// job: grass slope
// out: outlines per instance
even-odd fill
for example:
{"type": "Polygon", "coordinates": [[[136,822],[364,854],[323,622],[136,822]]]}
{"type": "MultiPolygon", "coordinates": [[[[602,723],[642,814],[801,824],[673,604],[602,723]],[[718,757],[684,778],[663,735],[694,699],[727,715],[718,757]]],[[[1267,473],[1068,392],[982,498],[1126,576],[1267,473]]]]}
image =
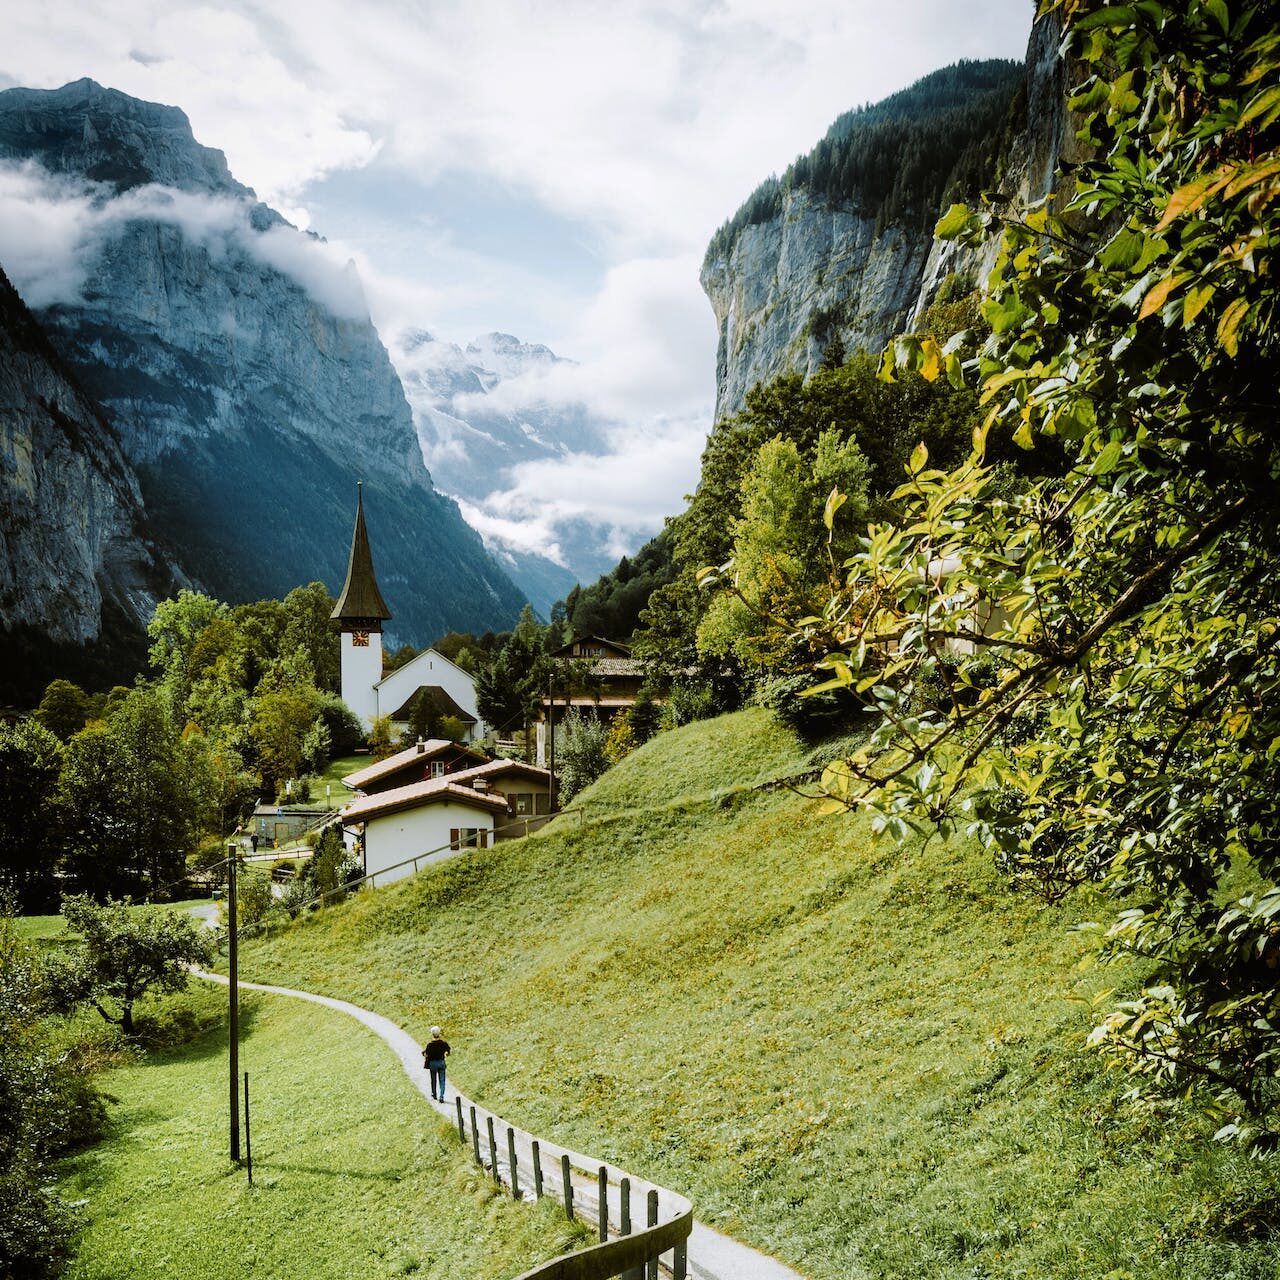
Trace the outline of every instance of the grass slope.
{"type": "MultiPolygon", "coordinates": [[[[284,998],[245,993],[241,1005],[246,1034],[240,1064],[250,1072],[255,1186],[227,1158],[227,1076],[225,1027],[137,1064],[108,1071],[100,1082],[115,1098],[110,1138],[69,1161],[62,1190],[67,1199],[83,1200],[88,1220],[67,1280],[142,1280],[180,1275],[195,1280],[240,1280],[249,1274],[280,1280],[350,1280],[351,1276],[508,1277],[567,1246],[573,1229],[547,1205],[534,1213],[496,1195],[443,1123],[434,1116],[381,1040],[343,1015],[284,998]]],[[[179,1015],[220,1024],[226,994],[204,987],[177,1002],[179,1015]]]]}
{"type": "Polygon", "coordinates": [[[807,751],[760,712],[745,712],[659,736],[583,793],[580,822],[569,816],[531,839],[472,854],[242,949],[242,973],[346,997],[386,1013],[422,1037],[438,1021],[454,1047],[451,1069],[461,1086],[522,1125],[690,1193],[700,1215],[817,1277],[1247,1277],[1276,1275],[1280,1251],[1270,1240],[1277,1172],[1208,1142],[1206,1126],[1190,1112],[1138,1113],[1121,1097],[1125,1085],[1080,1050],[1090,1020],[1083,998],[1126,975],[1080,972],[1084,943],[1071,927],[1094,907],[1084,896],[1057,908],[1006,892],[985,853],[966,840],[902,848],[872,842],[860,818],[818,818],[815,804],[790,792],[742,789],[806,764],[807,751]]]}

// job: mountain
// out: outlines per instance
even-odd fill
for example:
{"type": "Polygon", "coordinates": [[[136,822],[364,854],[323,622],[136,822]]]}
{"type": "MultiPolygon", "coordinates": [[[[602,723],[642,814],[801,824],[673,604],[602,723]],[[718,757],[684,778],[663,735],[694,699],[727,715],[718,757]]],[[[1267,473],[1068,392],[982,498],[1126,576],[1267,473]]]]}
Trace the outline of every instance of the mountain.
{"type": "Polygon", "coordinates": [[[610,543],[609,530],[585,520],[558,522],[555,530],[558,559],[531,551],[516,530],[504,537],[494,518],[498,512],[536,519],[538,510],[521,509],[521,499],[511,495],[520,465],[578,454],[606,453],[605,423],[577,405],[550,397],[548,383],[575,364],[540,344],[524,342],[512,335],[494,332],[480,336],[462,347],[418,328],[401,333],[391,350],[410,404],[422,454],[438,486],[463,502],[465,511],[485,532],[489,549],[543,615],[579,581],[590,581],[615,562],[602,548],[610,543]]]}
{"type": "Polygon", "coordinates": [[[750,387],[789,371],[811,375],[832,351],[877,350],[921,314],[940,291],[964,292],[981,285],[995,257],[994,242],[971,250],[933,239],[932,227],[950,203],[994,185],[1027,201],[1046,195],[1067,139],[1064,84],[1056,22],[1045,18],[1032,29],[1025,66],[1003,61],[963,62],[941,70],[885,100],[841,115],[818,145],[783,174],[766,180],[712,238],[700,277],[719,323],[716,418],[741,410],[750,387]]]}
{"type": "Polygon", "coordinates": [[[28,703],[55,674],[103,683],[141,665],[146,656],[145,628],[157,601],[186,583],[151,537],[137,478],[119,440],[97,406],[75,382],[6,276],[0,271],[0,520],[5,554],[0,563],[0,701],[28,703]]]}
{"type": "Polygon", "coordinates": [[[177,549],[182,572],[230,601],[278,595],[317,577],[336,590],[344,578],[357,479],[364,479],[366,513],[381,583],[393,613],[392,638],[423,643],[448,630],[480,630],[510,624],[524,599],[452,502],[436,490],[423,462],[404,390],[369,316],[355,267],[334,259],[321,239],[299,232],[231,176],[222,153],[196,143],[184,113],[81,80],[54,91],[14,89],[0,93],[0,158],[75,229],[57,273],[5,262],[66,366],[106,411],[137,474],[151,529],[177,549]]]}

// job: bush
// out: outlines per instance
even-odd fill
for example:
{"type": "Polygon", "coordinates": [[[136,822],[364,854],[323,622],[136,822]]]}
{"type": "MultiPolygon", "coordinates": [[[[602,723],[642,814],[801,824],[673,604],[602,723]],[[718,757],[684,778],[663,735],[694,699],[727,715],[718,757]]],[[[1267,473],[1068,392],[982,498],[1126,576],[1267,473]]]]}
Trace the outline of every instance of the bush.
{"type": "Polygon", "coordinates": [[[594,716],[584,716],[575,711],[569,711],[560,727],[562,739],[557,749],[556,759],[560,775],[560,804],[564,805],[604,773],[610,765],[606,747],[608,734],[604,724],[594,716]]]}

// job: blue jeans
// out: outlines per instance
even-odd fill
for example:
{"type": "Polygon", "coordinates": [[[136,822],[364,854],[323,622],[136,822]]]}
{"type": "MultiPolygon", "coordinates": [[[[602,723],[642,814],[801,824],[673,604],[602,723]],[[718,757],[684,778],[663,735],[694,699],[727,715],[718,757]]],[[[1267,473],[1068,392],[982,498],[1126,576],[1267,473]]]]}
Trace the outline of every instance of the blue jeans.
{"type": "Polygon", "coordinates": [[[433,1099],[437,1097],[438,1091],[438,1100],[443,1102],[445,1097],[446,1073],[446,1068],[444,1060],[436,1061],[432,1060],[427,1063],[430,1080],[430,1088],[433,1099]]]}

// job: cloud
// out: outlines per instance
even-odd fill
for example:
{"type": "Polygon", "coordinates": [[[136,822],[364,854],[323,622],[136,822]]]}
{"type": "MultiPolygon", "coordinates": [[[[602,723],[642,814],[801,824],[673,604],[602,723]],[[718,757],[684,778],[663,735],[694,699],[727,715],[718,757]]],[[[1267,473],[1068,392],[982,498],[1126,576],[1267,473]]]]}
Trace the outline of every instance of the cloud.
{"type": "Polygon", "coordinates": [[[639,542],[654,534],[697,482],[699,460],[708,425],[705,418],[651,420],[639,428],[631,427],[614,435],[612,452],[602,455],[581,454],[520,464],[513,469],[511,483],[477,502],[459,501],[465,518],[489,541],[517,550],[535,550],[561,564],[568,563],[563,547],[571,530],[592,526],[607,554],[615,558],[633,551],[639,542]]]}
{"type": "Polygon", "coordinates": [[[0,260],[16,289],[29,305],[38,309],[60,301],[80,302],[88,265],[82,248],[91,214],[90,197],[66,183],[57,182],[36,165],[27,164],[19,166],[0,166],[0,260]]]}
{"type": "Polygon", "coordinates": [[[184,191],[153,184],[115,194],[107,187],[51,175],[33,162],[0,166],[0,259],[25,302],[37,309],[58,303],[79,304],[96,254],[126,227],[140,221],[177,227],[188,241],[203,245],[216,255],[238,250],[289,277],[322,307],[343,318],[367,319],[369,314],[356,268],[341,250],[286,225],[272,225],[262,232],[254,229],[255,206],[247,200],[184,191]]]}

